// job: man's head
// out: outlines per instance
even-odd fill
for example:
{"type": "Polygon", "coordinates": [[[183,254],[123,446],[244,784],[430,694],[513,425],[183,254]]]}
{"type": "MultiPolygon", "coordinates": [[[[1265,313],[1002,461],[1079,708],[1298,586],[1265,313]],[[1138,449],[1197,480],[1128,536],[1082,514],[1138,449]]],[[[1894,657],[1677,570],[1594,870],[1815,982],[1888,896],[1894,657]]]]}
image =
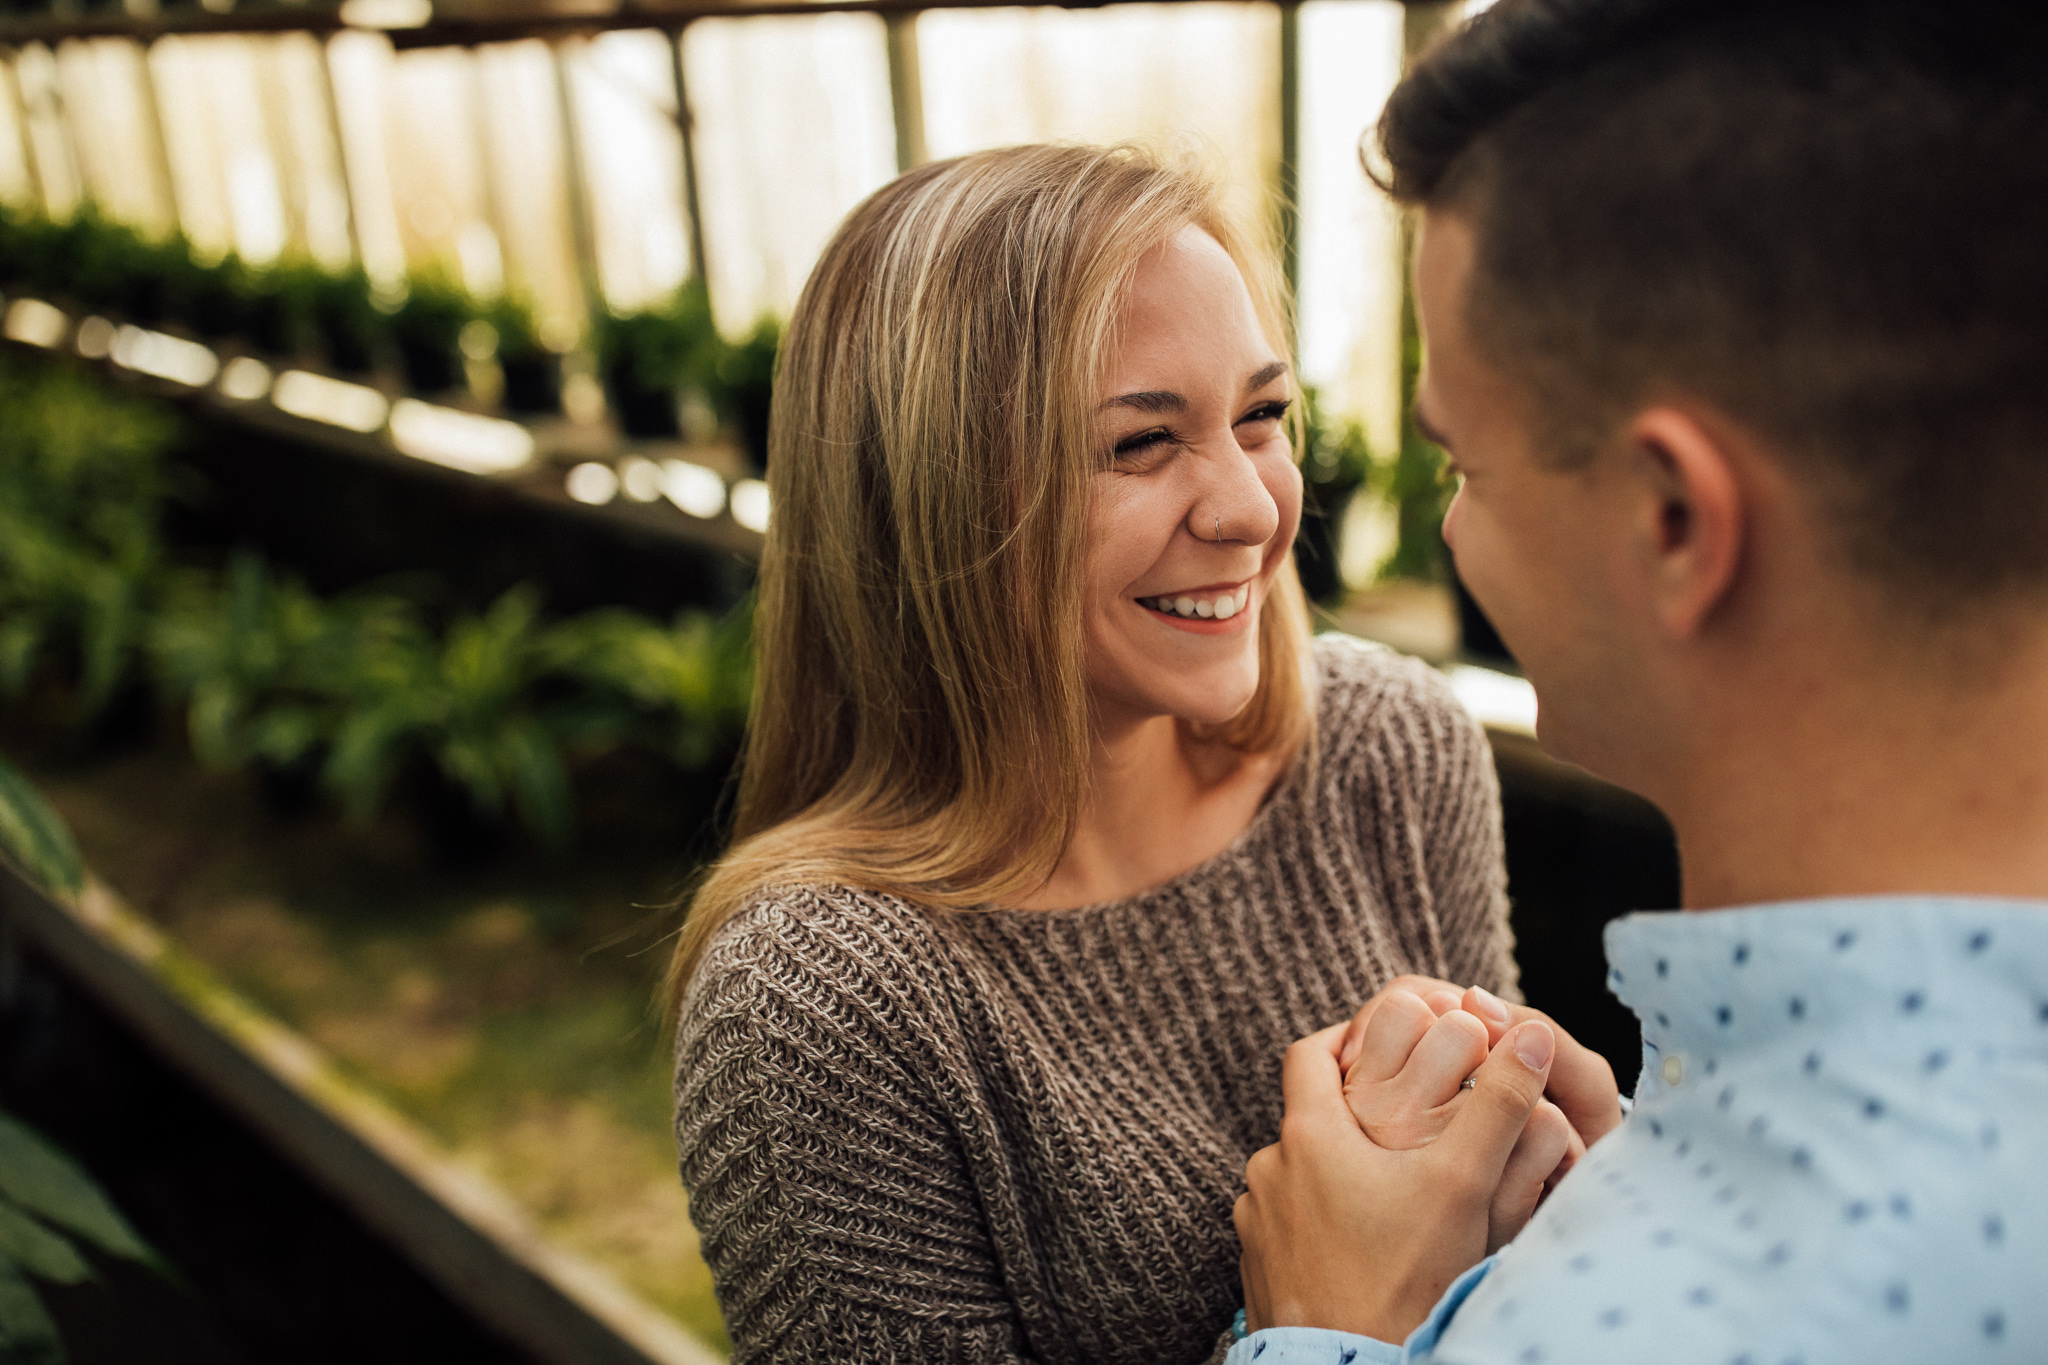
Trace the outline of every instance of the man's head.
{"type": "Polygon", "coordinates": [[[1616,667],[1642,622],[1689,640],[1750,609],[1759,573],[1831,580],[1873,632],[1950,631],[1955,617],[2048,602],[2048,248],[2048,18],[2030,6],[1971,0],[1504,0],[1422,60],[1390,101],[1379,132],[1388,188],[1425,211],[1419,298],[1431,352],[1420,408],[1474,475],[1446,527],[1462,570],[1543,692],[1555,746],[1611,769],[1578,732],[1583,723],[1628,729],[1627,709],[1652,704],[1621,689],[1616,667]],[[1535,465],[1511,498],[1487,494],[1502,439],[1535,465]],[[1457,425],[1509,424],[1479,443],[1457,425]]]}

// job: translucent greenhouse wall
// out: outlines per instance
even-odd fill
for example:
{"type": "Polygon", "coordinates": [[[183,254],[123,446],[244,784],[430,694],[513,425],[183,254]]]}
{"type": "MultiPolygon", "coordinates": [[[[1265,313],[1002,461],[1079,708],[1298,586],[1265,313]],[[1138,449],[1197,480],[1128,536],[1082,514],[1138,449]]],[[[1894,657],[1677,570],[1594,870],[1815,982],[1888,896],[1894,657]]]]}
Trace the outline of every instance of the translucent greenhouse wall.
{"type": "MultiPolygon", "coordinates": [[[[684,32],[679,60],[669,35],[655,30],[400,52],[377,33],[162,37],[147,47],[116,37],[29,45],[0,59],[0,197],[66,215],[85,202],[155,232],[180,227],[203,251],[261,263],[295,255],[331,265],[359,258],[373,279],[395,288],[409,270],[439,270],[481,296],[508,290],[532,301],[555,345],[573,344],[595,300],[625,310],[668,297],[701,259],[720,326],[737,335],[763,314],[785,314],[834,224],[898,168],[886,24],[872,14],[696,20],[684,32]],[[692,243],[678,79],[688,94],[702,244],[692,243]]],[[[1200,3],[1095,9],[931,10],[913,27],[925,148],[934,157],[1027,140],[1135,141],[1209,156],[1241,205],[1271,213],[1281,154],[1280,11],[1268,3],[1200,3]]],[[[1362,417],[1376,448],[1392,445],[1398,420],[1398,226],[1360,170],[1358,149],[1401,66],[1402,7],[1393,0],[1311,0],[1299,8],[1299,241],[1301,370],[1335,409],[1362,417]]]]}

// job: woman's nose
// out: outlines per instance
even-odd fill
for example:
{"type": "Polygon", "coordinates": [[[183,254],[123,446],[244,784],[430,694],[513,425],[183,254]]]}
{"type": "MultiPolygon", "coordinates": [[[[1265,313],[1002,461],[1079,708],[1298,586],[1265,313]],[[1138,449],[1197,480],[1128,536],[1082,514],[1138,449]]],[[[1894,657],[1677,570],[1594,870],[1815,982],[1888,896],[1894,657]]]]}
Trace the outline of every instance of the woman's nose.
{"type": "Polygon", "coordinates": [[[1220,452],[1207,473],[1209,482],[1191,508],[1187,520],[1188,530],[1198,539],[1224,545],[1237,544],[1257,546],[1267,543],[1279,530],[1280,512],[1254,461],[1231,441],[1227,451],[1220,452]]]}

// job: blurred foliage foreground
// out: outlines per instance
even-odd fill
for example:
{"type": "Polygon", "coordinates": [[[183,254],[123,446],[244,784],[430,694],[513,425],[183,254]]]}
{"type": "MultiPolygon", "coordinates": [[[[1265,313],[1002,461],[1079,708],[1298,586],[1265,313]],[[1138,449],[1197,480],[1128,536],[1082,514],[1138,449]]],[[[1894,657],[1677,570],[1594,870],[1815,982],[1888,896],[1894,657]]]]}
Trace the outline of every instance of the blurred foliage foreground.
{"type": "Polygon", "coordinates": [[[742,723],[749,688],[745,612],[718,621],[695,613],[664,624],[618,609],[547,622],[532,591],[516,588],[480,614],[436,614],[421,595],[372,588],[324,598],[249,553],[217,566],[183,561],[165,544],[160,523],[177,474],[165,457],[177,434],[168,410],[111,392],[87,376],[41,362],[0,359],[0,695],[15,699],[39,684],[67,690],[74,719],[89,726],[122,709],[162,702],[183,706],[193,753],[207,766],[250,768],[275,790],[327,795],[359,822],[373,818],[408,771],[441,791],[456,823],[489,826],[516,816],[547,850],[565,850],[577,830],[566,760],[625,747],[643,749],[687,772],[703,771],[726,751],[742,723]]]}
{"type": "Polygon", "coordinates": [[[147,1247],[86,1173],[71,1158],[30,1127],[0,1109],[0,1361],[8,1365],[61,1365],[67,1357],[54,1324],[29,1277],[61,1285],[77,1284],[95,1277],[93,1267],[77,1245],[82,1242],[103,1254],[142,1262],[166,1274],[169,1268],[147,1247]]]}
{"type": "MultiPolygon", "coordinates": [[[[29,1126],[0,1108],[0,1365],[60,1365],[67,1358],[56,1326],[34,1286],[33,1280],[69,1286],[94,1278],[94,1267],[80,1248],[81,1243],[103,1254],[138,1261],[168,1275],[170,1269],[140,1238],[87,1173],[71,1157],[29,1126]]],[[[5,760],[0,758],[0,861],[52,895],[74,897],[82,883],[82,869],[68,829],[37,791],[5,760]]]]}
{"type": "Polygon", "coordinates": [[[300,1033],[529,1209],[549,1237],[592,1258],[717,1347],[725,1340],[673,1166],[668,1061],[647,1013],[657,953],[636,951],[668,925],[645,907],[670,900],[689,873],[694,834],[737,736],[748,691],[745,614],[662,623],[615,609],[550,620],[522,590],[475,614],[440,610],[425,584],[322,595],[251,555],[208,562],[165,537],[163,512],[195,491],[172,452],[180,435],[167,409],[120,395],[62,361],[0,356],[0,739],[64,818],[6,798],[27,783],[0,770],[0,842],[20,869],[61,895],[78,885],[67,821],[89,866],[234,991],[300,1033]],[[452,850],[433,826],[437,803],[488,836],[452,850]],[[500,837],[520,823],[532,842],[500,837]]]}

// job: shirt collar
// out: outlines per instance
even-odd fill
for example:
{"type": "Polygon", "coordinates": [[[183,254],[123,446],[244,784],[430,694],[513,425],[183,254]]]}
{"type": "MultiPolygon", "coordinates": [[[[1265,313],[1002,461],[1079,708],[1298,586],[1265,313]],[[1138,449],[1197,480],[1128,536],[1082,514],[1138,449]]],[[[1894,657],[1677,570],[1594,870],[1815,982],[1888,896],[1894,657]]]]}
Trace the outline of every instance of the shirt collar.
{"type": "Polygon", "coordinates": [[[1730,1056],[1785,1040],[1791,1034],[1852,1028],[1877,1036],[1896,1028],[1922,1030],[1930,1025],[1968,1026],[2005,1038],[2024,1028],[2031,1041],[2048,1046],[2048,903],[1947,897],[1877,897],[1812,900],[1711,911],[1636,913],[1614,921],[1605,928],[1610,988],[1643,1022],[1645,1040],[1653,1049],[1730,1056]]]}

